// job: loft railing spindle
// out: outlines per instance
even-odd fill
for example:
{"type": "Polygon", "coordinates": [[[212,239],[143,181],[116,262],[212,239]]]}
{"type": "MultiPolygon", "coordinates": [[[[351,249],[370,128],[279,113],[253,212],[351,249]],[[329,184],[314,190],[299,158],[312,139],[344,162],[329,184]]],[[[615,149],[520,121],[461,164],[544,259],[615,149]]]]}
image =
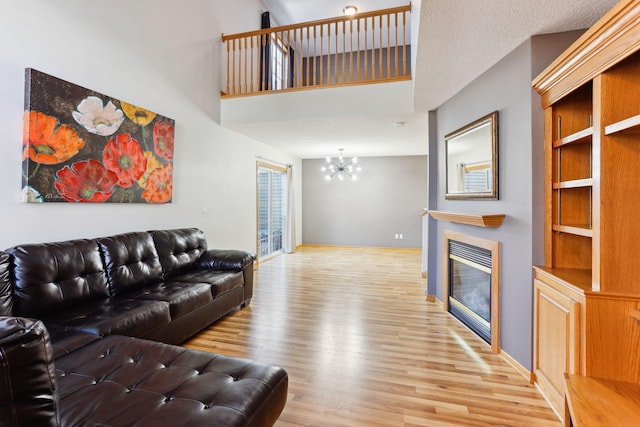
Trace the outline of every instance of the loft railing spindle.
{"type": "Polygon", "coordinates": [[[399,55],[398,50],[399,50],[398,45],[399,40],[398,39],[398,15],[396,12],[395,17],[395,48],[394,52],[395,56],[394,63],[395,61],[395,67],[394,76],[398,78],[398,58],[399,55]]]}
{"type": "Polygon", "coordinates": [[[342,52],[342,82],[346,84],[346,21],[343,21],[342,30],[343,47],[342,52]]]}
{"type": "Polygon", "coordinates": [[[375,46],[375,32],[376,22],[375,17],[372,17],[372,42],[371,53],[372,59],[371,68],[372,80],[376,79],[375,67],[376,63],[375,46]]]}
{"type": "Polygon", "coordinates": [[[331,24],[327,24],[327,49],[328,47],[327,56],[327,67],[326,78],[327,84],[332,84],[331,73],[331,24]]]}
{"type": "Polygon", "coordinates": [[[403,12],[403,76],[407,76],[407,53],[406,32],[406,16],[407,18],[406,12],[407,11],[403,12]]]}
{"type": "Polygon", "coordinates": [[[317,65],[317,28],[314,24],[313,29],[313,85],[316,86],[317,84],[317,76],[318,72],[317,65]]]}
{"type": "Polygon", "coordinates": [[[379,17],[379,71],[378,73],[381,80],[383,77],[383,17],[381,14],[379,17]]]}
{"type": "Polygon", "coordinates": [[[390,54],[391,54],[390,50],[391,44],[391,24],[390,19],[391,19],[389,14],[386,15],[387,19],[387,45],[386,49],[387,53],[387,78],[391,78],[391,59],[390,54]]]}
{"type": "Polygon", "coordinates": [[[335,82],[333,83],[338,84],[338,38],[338,21],[336,21],[336,29],[335,27],[336,33],[336,52],[335,61],[336,69],[334,74],[335,82]]]}
{"type": "Polygon", "coordinates": [[[358,70],[357,77],[358,81],[360,81],[360,52],[362,52],[362,49],[360,49],[360,18],[358,18],[358,24],[356,29],[356,33],[358,36],[358,45],[357,43],[358,51],[358,55],[356,61],[356,69],[358,70]]]}
{"type": "Polygon", "coordinates": [[[364,80],[368,80],[368,18],[364,18],[364,60],[363,58],[364,66],[364,71],[363,69],[364,76],[364,80]]]}

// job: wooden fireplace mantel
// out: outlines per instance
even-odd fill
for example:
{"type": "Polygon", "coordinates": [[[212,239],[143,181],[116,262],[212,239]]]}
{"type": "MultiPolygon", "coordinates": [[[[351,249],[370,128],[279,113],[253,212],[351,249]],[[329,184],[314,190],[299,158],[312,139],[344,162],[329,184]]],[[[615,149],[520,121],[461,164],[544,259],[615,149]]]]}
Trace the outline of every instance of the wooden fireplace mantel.
{"type": "Polygon", "coordinates": [[[497,227],[501,226],[506,214],[492,214],[470,213],[450,212],[442,211],[428,210],[427,212],[435,219],[483,227],[497,227]]]}

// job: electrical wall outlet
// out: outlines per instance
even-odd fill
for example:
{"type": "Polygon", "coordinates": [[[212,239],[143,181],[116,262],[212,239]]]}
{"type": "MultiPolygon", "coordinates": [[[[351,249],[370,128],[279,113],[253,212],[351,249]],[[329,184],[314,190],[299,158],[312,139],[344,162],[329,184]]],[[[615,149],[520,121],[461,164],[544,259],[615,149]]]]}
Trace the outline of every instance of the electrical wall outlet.
{"type": "Polygon", "coordinates": [[[403,234],[399,234],[399,239],[403,239],[403,234]]]}

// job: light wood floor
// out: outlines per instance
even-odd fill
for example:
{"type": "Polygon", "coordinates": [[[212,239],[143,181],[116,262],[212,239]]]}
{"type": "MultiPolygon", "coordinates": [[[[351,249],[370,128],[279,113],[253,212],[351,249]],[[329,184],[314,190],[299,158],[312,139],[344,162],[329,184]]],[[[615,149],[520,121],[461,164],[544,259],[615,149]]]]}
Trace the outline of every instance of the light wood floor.
{"type": "Polygon", "coordinates": [[[281,427],[302,426],[561,426],[554,414],[533,385],[500,357],[490,352],[490,347],[438,306],[424,300],[425,280],[420,277],[420,252],[408,250],[320,247],[303,246],[295,254],[283,255],[261,263],[257,271],[254,298],[250,306],[231,314],[185,344],[190,348],[249,358],[284,367],[289,373],[289,394],[287,404],[277,424],[281,427]]]}

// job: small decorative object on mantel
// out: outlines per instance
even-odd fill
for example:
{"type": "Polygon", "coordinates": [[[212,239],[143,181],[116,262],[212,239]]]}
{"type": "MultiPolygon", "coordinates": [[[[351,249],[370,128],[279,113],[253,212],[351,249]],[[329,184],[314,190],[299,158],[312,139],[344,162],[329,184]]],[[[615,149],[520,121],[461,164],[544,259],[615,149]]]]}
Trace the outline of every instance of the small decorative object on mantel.
{"type": "Polygon", "coordinates": [[[335,177],[342,181],[347,176],[355,181],[357,178],[355,171],[359,172],[363,169],[356,165],[358,161],[357,157],[352,157],[351,161],[345,162],[343,155],[344,148],[340,148],[338,158],[334,160],[327,156],[326,159],[328,166],[323,166],[321,169],[322,172],[327,172],[324,179],[329,180],[335,177]]]}
{"type": "Polygon", "coordinates": [[[173,155],[175,121],[145,109],[28,68],[26,72],[23,147],[23,161],[22,198],[23,202],[169,203],[172,199],[173,155]]]}
{"type": "Polygon", "coordinates": [[[428,212],[434,219],[483,227],[497,227],[501,226],[506,214],[493,214],[471,213],[450,212],[442,211],[428,210],[428,212]]]}

